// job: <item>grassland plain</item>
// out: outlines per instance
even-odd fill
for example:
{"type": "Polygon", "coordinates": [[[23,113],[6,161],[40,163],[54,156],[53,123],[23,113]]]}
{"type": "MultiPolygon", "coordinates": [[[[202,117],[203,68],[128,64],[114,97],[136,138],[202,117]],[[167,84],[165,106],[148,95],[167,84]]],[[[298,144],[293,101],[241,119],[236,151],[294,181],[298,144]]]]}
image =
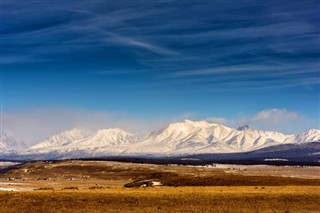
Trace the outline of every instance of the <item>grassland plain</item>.
{"type": "Polygon", "coordinates": [[[131,189],[119,188],[80,190],[45,190],[22,192],[0,192],[0,211],[9,213],[14,212],[36,213],[47,212],[320,212],[320,186],[272,186],[261,187],[243,186],[224,187],[216,186],[214,187],[173,187],[151,188],[135,188],[131,189]]]}
{"type": "Polygon", "coordinates": [[[16,192],[0,192],[0,213],[21,212],[29,213],[56,212],[233,212],[320,212],[320,182],[319,167],[286,167],[225,165],[214,167],[194,167],[171,165],[160,165],[98,161],[40,161],[23,164],[0,174],[1,187],[13,187],[22,191],[16,192]],[[136,180],[151,180],[161,182],[164,186],[140,188],[142,187],[124,188],[124,184],[129,183],[136,180]],[[34,191],[25,191],[31,188],[38,188],[34,191]]]}

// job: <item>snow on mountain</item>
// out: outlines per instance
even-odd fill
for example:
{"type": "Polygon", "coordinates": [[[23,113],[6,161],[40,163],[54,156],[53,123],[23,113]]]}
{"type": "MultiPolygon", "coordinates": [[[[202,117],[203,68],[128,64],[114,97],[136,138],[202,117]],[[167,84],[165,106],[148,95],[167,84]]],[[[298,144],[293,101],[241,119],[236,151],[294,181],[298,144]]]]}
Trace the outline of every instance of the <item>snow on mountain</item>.
{"type": "MultiPolygon", "coordinates": [[[[228,135],[229,128],[221,125],[205,122],[207,121],[199,121],[195,122],[188,120],[184,120],[186,121],[170,124],[166,127],[156,131],[152,133],[145,139],[135,144],[127,149],[123,154],[140,154],[138,153],[147,154],[170,154],[174,153],[176,154],[185,153],[194,153],[197,149],[212,145],[216,141],[216,137],[220,136],[220,137],[228,135]],[[213,135],[213,131],[216,135],[218,136],[213,135]]],[[[231,151],[231,149],[227,146],[222,145],[220,151],[231,151]]]]}
{"type": "Polygon", "coordinates": [[[100,147],[124,145],[129,144],[135,141],[135,135],[118,128],[115,128],[111,129],[103,129],[96,132],[85,138],[78,140],[72,142],[72,143],[68,144],[68,147],[75,147],[73,146],[82,147],[100,147]]]}
{"type": "Polygon", "coordinates": [[[59,156],[65,158],[89,157],[105,155],[114,155],[119,153],[126,149],[129,144],[141,139],[142,135],[135,135],[118,128],[111,129],[105,129],[99,130],[87,136],[81,131],[77,129],[66,131],[56,135],[52,136],[46,140],[31,147],[23,153],[28,155],[32,154],[41,153],[50,156],[59,156]]]}
{"type": "Polygon", "coordinates": [[[0,137],[0,151],[13,150],[23,148],[25,147],[25,144],[20,140],[16,138],[13,134],[14,133],[8,132],[10,131],[3,130],[2,135],[0,137]]]}
{"type": "Polygon", "coordinates": [[[239,129],[230,128],[220,124],[210,123],[203,121],[196,121],[184,120],[186,121],[170,124],[166,127],[152,133],[146,139],[139,142],[128,148],[123,154],[180,154],[203,153],[217,153],[242,152],[254,150],[265,147],[287,143],[302,143],[306,142],[319,141],[320,137],[320,130],[310,130],[301,134],[291,135],[285,135],[281,133],[273,131],[264,131],[251,129],[247,126],[242,127],[239,129]]]}
{"type": "Polygon", "coordinates": [[[242,131],[244,131],[249,129],[251,128],[247,125],[243,125],[245,126],[238,127],[237,130],[242,131]]]}
{"type": "Polygon", "coordinates": [[[320,141],[320,130],[316,129],[311,129],[309,130],[308,130],[299,134],[297,134],[289,136],[286,140],[288,142],[293,142],[302,143],[314,141],[320,141]]]}
{"type": "Polygon", "coordinates": [[[32,149],[39,149],[57,147],[64,146],[74,141],[85,137],[86,136],[84,132],[82,130],[78,129],[75,128],[75,129],[68,130],[52,136],[41,142],[29,148],[32,149]]]}
{"type": "Polygon", "coordinates": [[[26,150],[27,154],[43,153],[52,156],[63,156],[64,158],[73,157],[87,157],[113,155],[177,155],[189,154],[212,153],[222,153],[245,152],[275,145],[303,143],[320,141],[320,130],[313,129],[299,134],[291,135],[287,135],[273,131],[264,131],[252,129],[247,126],[238,129],[230,128],[220,124],[210,123],[206,121],[194,121],[187,120],[170,124],[145,136],[130,133],[118,128],[110,129],[103,129],[86,136],[79,130],[75,129],[63,132],[48,139],[26,150]]]}
{"type": "Polygon", "coordinates": [[[233,152],[241,152],[263,147],[265,145],[273,145],[283,143],[287,137],[280,133],[268,131],[260,131],[251,129],[247,127],[241,128],[241,130],[230,128],[220,124],[210,123],[203,121],[194,121],[186,120],[182,122],[170,124],[166,127],[150,134],[146,139],[128,148],[124,153],[131,154],[137,154],[141,153],[150,154],[154,153],[157,154],[174,154],[197,153],[210,153],[233,152]]]}

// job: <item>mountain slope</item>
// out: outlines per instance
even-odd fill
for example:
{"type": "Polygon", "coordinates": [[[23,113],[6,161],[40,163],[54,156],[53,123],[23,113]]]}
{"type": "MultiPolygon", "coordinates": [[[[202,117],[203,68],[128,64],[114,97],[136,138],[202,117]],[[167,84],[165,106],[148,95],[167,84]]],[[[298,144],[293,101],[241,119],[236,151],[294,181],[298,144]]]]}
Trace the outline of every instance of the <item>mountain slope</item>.
{"type": "MultiPolygon", "coordinates": [[[[210,123],[204,121],[192,122],[194,121],[184,120],[186,121],[170,124],[166,127],[159,130],[155,131],[149,135],[146,139],[139,142],[135,144],[124,152],[123,154],[173,154],[171,153],[179,154],[184,153],[193,152],[198,149],[211,145],[215,143],[217,137],[224,137],[230,134],[230,128],[221,125],[210,123]]],[[[228,152],[233,150],[229,146],[225,146],[224,144],[220,144],[220,150],[228,152]]]]}
{"type": "Polygon", "coordinates": [[[263,131],[251,129],[247,126],[239,129],[230,128],[223,125],[213,123],[209,123],[205,121],[196,121],[184,120],[186,121],[170,124],[166,127],[151,133],[146,139],[139,142],[128,148],[123,154],[132,154],[136,155],[141,154],[176,154],[199,153],[219,153],[242,152],[248,151],[279,144],[288,143],[302,143],[310,141],[316,141],[320,139],[320,134],[319,130],[312,130],[296,135],[285,135],[281,133],[272,131],[263,131]]]}
{"type": "Polygon", "coordinates": [[[18,149],[26,147],[26,146],[21,140],[16,138],[11,132],[5,130],[2,132],[2,136],[0,136],[0,151],[4,151],[18,149]]]}
{"type": "Polygon", "coordinates": [[[86,137],[80,130],[75,129],[63,132],[57,135],[53,136],[42,142],[34,146],[19,154],[36,155],[43,155],[70,158],[84,157],[125,155],[132,156],[148,155],[155,156],[164,156],[183,155],[213,153],[238,153],[252,151],[271,146],[286,144],[302,144],[314,141],[320,141],[320,130],[309,130],[299,134],[291,135],[287,135],[273,131],[264,131],[252,129],[247,126],[238,129],[230,128],[220,124],[211,123],[204,121],[194,121],[187,120],[170,124],[165,127],[155,131],[145,137],[141,137],[118,128],[100,130],[86,137]]]}
{"type": "Polygon", "coordinates": [[[84,132],[79,129],[75,129],[68,130],[52,136],[41,142],[29,148],[32,149],[42,149],[46,148],[59,147],[67,145],[67,144],[79,139],[83,138],[86,136],[84,132]]]}
{"type": "Polygon", "coordinates": [[[114,128],[112,129],[103,129],[96,132],[85,138],[78,140],[72,142],[67,145],[69,147],[75,147],[73,146],[82,147],[104,147],[124,145],[129,144],[135,141],[135,135],[118,128],[114,128]]]}
{"type": "Polygon", "coordinates": [[[308,130],[299,134],[292,135],[287,138],[286,141],[287,142],[293,141],[295,142],[302,143],[314,141],[320,141],[320,130],[315,129],[312,129],[308,130]]]}
{"type": "Polygon", "coordinates": [[[34,156],[38,159],[44,159],[41,155],[45,155],[51,158],[70,158],[89,157],[107,155],[116,155],[124,151],[129,144],[134,142],[141,138],[141,135],[135,135],[118,128],[114,128],[112,129],[105,129],[99,130],[95,132],[88,136],[86,136],[79,130],[75,129],[63,132],[59,134],[52,136],[46,140],[35,145],[31,147],[24,152],[24,155],[34,156]]]}
{"type": "Polygon", "coordinates": [[[320,162],[320,142],[311,142],[307,143],[287,144],[282,144],[268,147],[249,152],[241,153],[217,154],[205,154],[191,155],[187,157],[193,158],[197,158],[203,160],[214,160],[218,161],[222,160],[243,161],[243,160],[250,161],[254,160],[255,161],[262,161],[260,162],[269,161],[285,161],[308,162],[320,162]]]}

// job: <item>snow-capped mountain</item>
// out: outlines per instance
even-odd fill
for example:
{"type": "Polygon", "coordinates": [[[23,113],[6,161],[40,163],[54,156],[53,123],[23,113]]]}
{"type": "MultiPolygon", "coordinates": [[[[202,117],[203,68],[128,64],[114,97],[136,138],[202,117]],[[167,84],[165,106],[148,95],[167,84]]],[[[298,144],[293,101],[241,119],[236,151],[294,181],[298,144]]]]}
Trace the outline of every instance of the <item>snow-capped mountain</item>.
{"type": "Polygon", "coordinates": [[[85,157],[107,155],[115,155],[121,152],[127,148],[130,144],[136,142],[143,137],[139,134],[135,135],[118,128],[111,129],[105,129],[99,130],[87,136],[81,131],[77,129],[66,131],[56,135],[52,136],[46,140],[35,145],[24,151],[24,155],[40,154],[48,156],[62,156],[65,158],[72,158],[85,157]]]}
{"type": "Polygon", "coordinates": [[[41,142],[29,148],[32,149],[42,149],[55,147],[59,147],[64,146],[76,140],[78,140],[84,138],[86,135],[82,130],[78,129],[75,128],[75,129],[68,130],[52,136],[41,142]]]}
{"type": "Polygon", "coordinates": [[[269,161],[273,162],[278,162],[277,166],[282,164],[282,163],[287,161],[294,162],[306,162],[311,163],[309,162],[320,163],[320,142],[309,142],[307,143],[295,143],[275,145],[248,152],[222,154],[216,153],[199,154],[191,155],[186,155],[187,158],[196,158],[200,160],[219,161],[226,160],[230,162],[240,162],[244,160],[254,162],[263,162],[265,163],[269,161]]]}
{"type": "Polygon", "coordinates": [[[243,125],[243,126],[237,128],[237,130],[242,131],[244,131],[249,129],[251,128],[247,125],[243,125]]]}
{"type": "Polygon", "coordinates": [[[186,120],[184,121],[170,124],[145,136],[130,133],[118,128],[110,129],[103,129],[86,136],[82,131],[75,129],[63,132],[33,146],[23,152],[19,153],[28,155],[39,154],[46,156],[62,156],[65,158],[88,157],[114,155],[129,155],[133,156],[146,155],[179,155],[209,153],[230,153],[251,151],[275,145],[288,144],[294,144],[320,141],[320,130],[309,130],[299,134],[291,135],[287,135],[273,131],[264,131],[251,129],[248,125],[237,129],[228,127],[220,124],[210,123],[206,121],[194,121],[186,120]]]}
{"type": "MultiPolygon", "coordinates": [[[[140,153],[147,154],[165,154],[176,153],[174,154],[183,153],[194,153],[197,149],[207,147],[214,144],[217,137],[222,138],[226,136],[231,129],[227,127],[220,125],[204,121],[192,122],[194,121],[184,120],[186,121],[170,124],[166,127],[156,131],[152,133],[145,139],[135,144],[127,149],[124,153],[131,154],[136,154],[140,153]]],[[[216,145],[217,151],[226,152],[232,151],[232,148],[222,143],[216,145]]]]}
{"type": "Polygon", "coordinates": [[[17,149],[24,148],[25,146],[25,144],[20,140],[16,138],[13,134],[14,133],[8,132],[10,131],[3,130],[2,135],[0,137],[0,151],[5,151],[17,149]]]}
{"type": "Polygon", "coordinates": [[[98,147],[108,147],[113,146],[126,145],[132,143],[136,141],[135,136],[134,134],[130,133],[118,128],[113,128],[111,129],[105,129],[99,130],[96,132],[85,138],[83,138],[79,140],[72,141],[71,143],[67,144],[67,147],[91,147],[89,148],[98,147]]]}
{"type": "Polygon", "coordinates": [[[308,136],[295,135],[284,135],[284,134],[272,131],[262,131],[251,129],[247,126],[243,128],[237,129],[230,128],[220,124],[210,123],[203,121],[194,121],[186,120],[182,122],[170,124],[166,127],[152,133],[144,140],[128,148],[124,153],[133,154],[153,154],[169,154],[206,153],[217,153],[242,152],[278,144],[287,143],[315,141],[320,139],[320,134],[312,132],[312,136],[307,133],[308,136]]]}
{"type": "Polygon", "coordinates": [[[316,129],[311,129],[309,130],[308,130],[299,134],[292,135],[287,138],[286,140],[287,142],[294,141],[298,143],[308,142],[313,141],[319,141],[320,139],[319,134],[320,136],[320,130],[316,129]]]}

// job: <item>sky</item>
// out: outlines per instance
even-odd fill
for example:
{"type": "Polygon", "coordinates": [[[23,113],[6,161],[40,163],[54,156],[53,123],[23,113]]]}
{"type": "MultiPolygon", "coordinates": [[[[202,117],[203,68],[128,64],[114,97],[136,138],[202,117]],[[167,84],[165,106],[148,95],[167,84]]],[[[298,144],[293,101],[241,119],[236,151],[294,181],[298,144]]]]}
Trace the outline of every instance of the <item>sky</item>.
{"type": "Polygon", "coordinates": [[[310,128],[320,128],[320,36],[320,2],[316,0],[238,1],[139,1],[29,0],[1,0],[1,129],[9,130],[30,144],[34,143],[50,135],[69,128],[78,127],[94,130],[101,128],[119,127],[131,131],[150,131],[171,122],[187,119],[198,120],[202,119],[235,127],[246,124],[259,129],[280,131],[288,134],[300,132],[310,128]]]}

